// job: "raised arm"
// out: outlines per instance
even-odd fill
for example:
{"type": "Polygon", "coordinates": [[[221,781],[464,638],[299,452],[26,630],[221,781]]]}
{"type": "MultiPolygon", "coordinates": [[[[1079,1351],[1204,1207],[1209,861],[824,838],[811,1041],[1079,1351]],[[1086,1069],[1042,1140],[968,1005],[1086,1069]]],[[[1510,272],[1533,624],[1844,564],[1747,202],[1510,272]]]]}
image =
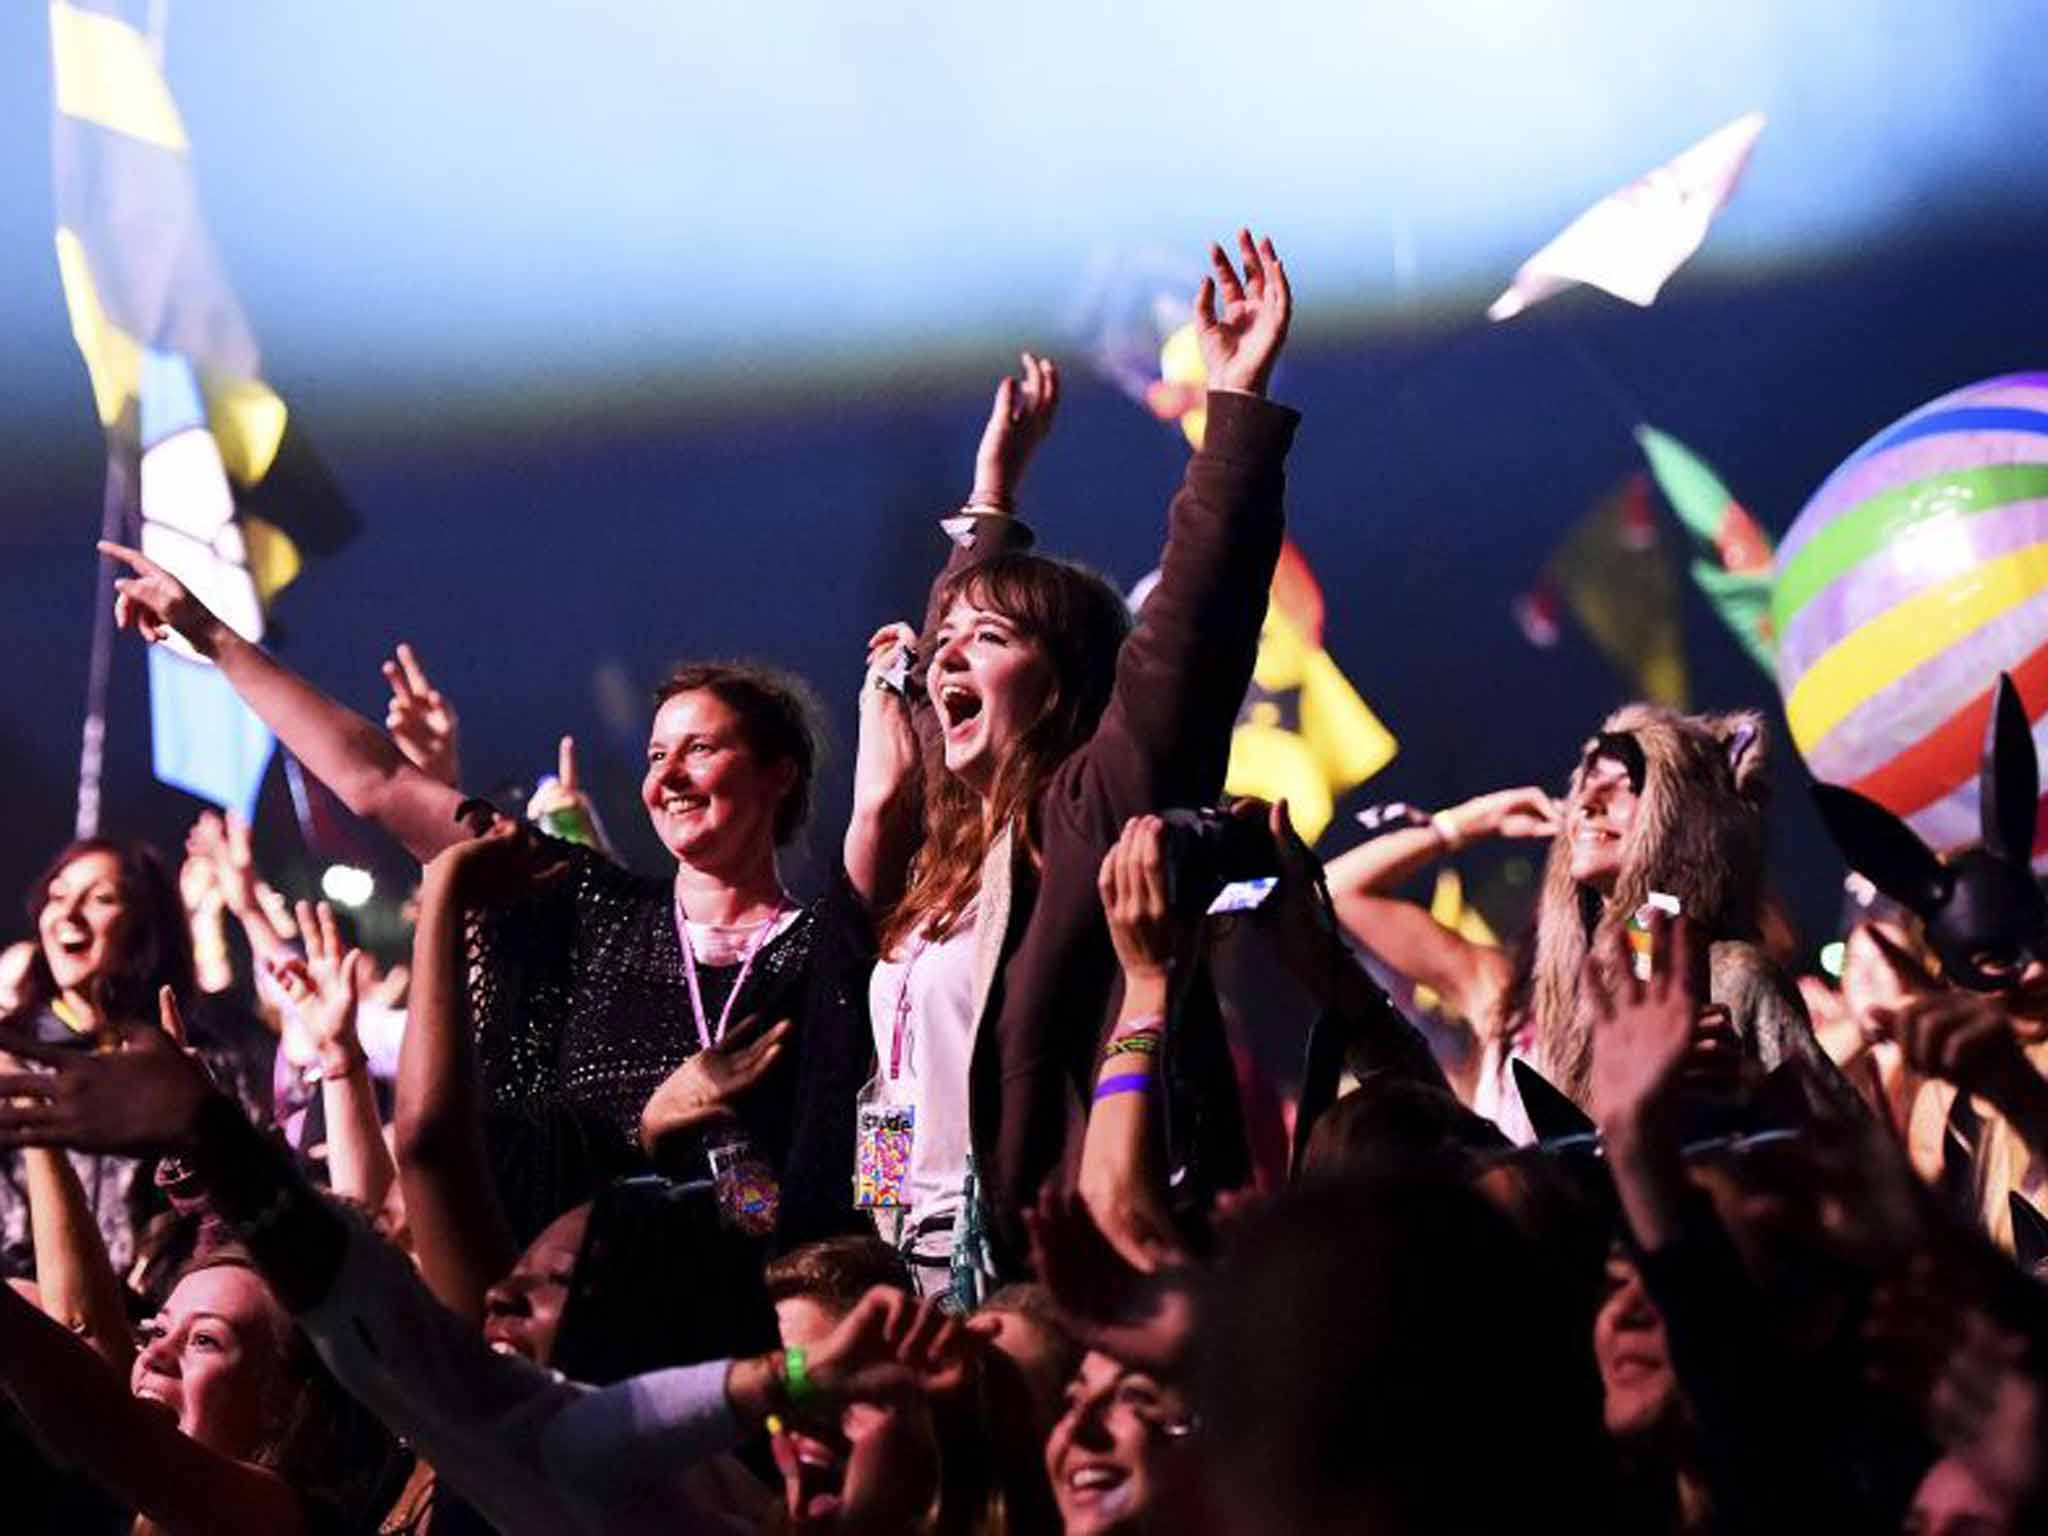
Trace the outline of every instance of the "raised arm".
{"type": "Polygon", "coordinates": [[[1076,1186],[1097,1228],[1129,1265],[1144,1273],[1187,1261],[1167,1211],[1167,1193],[1156,1104],[1170,1025],[1171,971],[1178,951],[1192,936],[1168,906],[1162,821],[1154,815],[1131,819],[1099,868],[1098,889],[1125,985],[1119,1018],[1100,1056],[1076,1186]]]}
{"type": "Polygon", "coordinates": [[[124,1376],[133,1360],[135,1346],[119,1284],[81,1185],[63,1149],[39,1146],[22,1149],[35,1258],[35,1277],[42,1311],[85,1342],[107,1366],[124,1376]]]}
{"type": "Polygon", "coordinates": [[[182,1433],[173,1420],[129,1391],[128,1383],[82,1341],[30,1305],[10,1288],[0,1285],[0,1383],[45,1445],[118,1498],[172,1533],[221,1533],[225,1536],[275,1536],[307,1530],[300,1502],[274,1472],[221,1456],[182,1433]]]}
{"type": "Polygon", "coordinates": [[[1338,922],[1361,944],[1402,977],[1436,992],[1456,1015],[1483,1032],[1492,1030],[1512,978],[1512,960],[1498,948],[1477,944],[1442,926],[1418,905],[1385,894],[1441,858],[1483,838],[1539,838],[1553,836],[1557,825],[1556,809],[1544,791],[1533,786],[1485,794],[1433,815],[1425,825],[1396,828],[1329,861],[1324,870],[1338,922]]]}
{"type": "Polygon", "coordinates": [[[842,851],[848,881],[870,911],[883,911],[900,896],[905,873],[916,846],[919,748],[904,680],[915,653],[916,635],[906,623],[886,624],[870,639],[859,707],[859,731],[854,774],[854,798],[842,851]]]}
{"type": "Polygon", "coordinates": [[[241,698],[295,756],[356,814],[375,822],[424,862],[460,836],[453,815],[462,798],[459,791],[419,770],[375,724],[340,704],[256,645],[237,634],[195,598],[175,577],[137,550],[103,540],[101,553],[124,564],[132,574],[116,580],[116,622],[155,643],[175,634],[201,656],[213,662],[241,698]]]}
{"type": "Polygon", "coordinates": [[[1112,698],[1087,761],[1112,790],[1111,800],[1126,816],[1164,805],[1212,801],[1221,790],[1232,727],[1250,679],[1283,533],[1284,461],[1298,418],[1263,398],[1292,316],[1288,278],[1270,240],[1255,245],[1248,231],[1239,233],[1242,282],[1219,246],[1195,303],[1197,336],[1210,383],[1206,434],[1171,508],[1160,576],[1120,654],[1112,698]]]}
{"type": "Polygon", "coordinates": [[[510,1268],[518,1252],[490,1179],[484,1146],[481,1084],[464,1002],[464,910],[472,895],[491,879],[525,878],[535,839],[519,824],[502,818],[484,836],[447,850],[426,867],[415,930],[408,1022],[400,1053],[395,1116],[399,1177],[422,1276],[441,1303],[473,1322],[482,1320],[484,1292],[510,1268]]]}
{"type": "Polygon", "coordinates": [[[361,951],[343,947],[331,906],[300,902],[296,916],[306,947],[305,956],[278,960],[272,964],[272,976],[284,990],[312,1042],[321,1079],[330,1182],[334,1192],[374,1212],[382,1207],[397,1173],[384,1139],[368,1061],[357,1031],[358,994],[364,963],[361,951]]]}

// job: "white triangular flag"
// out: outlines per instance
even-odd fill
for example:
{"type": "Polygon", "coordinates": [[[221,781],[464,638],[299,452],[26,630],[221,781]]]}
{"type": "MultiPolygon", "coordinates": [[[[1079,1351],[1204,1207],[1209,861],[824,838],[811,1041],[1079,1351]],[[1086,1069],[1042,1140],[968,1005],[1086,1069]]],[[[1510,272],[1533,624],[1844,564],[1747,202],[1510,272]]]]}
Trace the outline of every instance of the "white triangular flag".
{"type": "Polygon", "coordinates": [[[1487,309],[1490,320],[1505,320],[1573,284],[1589,284],[1642,307],[1651,304],[1670,277],[1700,247],[1710,223],[1733,193],[1767,119],[1762,112],[1751,112],[1724,126],[1668,162],[1598,202],[1520,267],[1510,287],[1487,309]]]}

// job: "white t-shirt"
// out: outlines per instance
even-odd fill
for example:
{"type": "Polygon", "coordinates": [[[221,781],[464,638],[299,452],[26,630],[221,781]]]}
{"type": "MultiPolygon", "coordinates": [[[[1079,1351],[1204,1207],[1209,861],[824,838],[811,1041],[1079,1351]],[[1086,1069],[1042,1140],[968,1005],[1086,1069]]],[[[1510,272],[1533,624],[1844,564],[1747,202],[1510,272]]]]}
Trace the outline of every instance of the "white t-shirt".
{"type": "MultiPolygon", "coordinates": [[[[871,977],[870,1010],[878,1066],[876,1099],[885,1104],[911,1106],[915,1112],[908,1180],[910,1202],[901,1227],[906,1234],[930,1225],[928,1233],[913,1245],[920,1254],[942,1258],[950,1248],[950,1224],[959,1207],[970,1149],[968,1102],[969,1069],[974,1037],[975,912],[971,907],[951,933],[937,944],[913,938],[898,955],[879,960],[871,977]],[[903,1025],[899,1051],[895,1040],[898,1017],[903,1025]]],[[[896,1213],[878,1210],[877,1221],[885,1236],[895,1238],[896,1213]]]]}

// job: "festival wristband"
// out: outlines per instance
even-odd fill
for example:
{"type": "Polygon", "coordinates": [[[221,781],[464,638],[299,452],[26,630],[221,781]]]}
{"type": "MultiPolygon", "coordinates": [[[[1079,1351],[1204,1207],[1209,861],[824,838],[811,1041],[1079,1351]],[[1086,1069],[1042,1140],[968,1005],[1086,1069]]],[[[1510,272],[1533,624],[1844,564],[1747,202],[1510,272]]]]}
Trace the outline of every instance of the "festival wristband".
{"type": "Polygon", "coordinates": [[[1102,1079],[1097,1085],[1092,1099],[1098,1103],[1108,1098],[1127,1093],[1148,1093],[1153,1086],[1154,1078],[1150,1073],[1132,1073],[1102,1079]]]}
{"type": "Polygon", "coordinates": [[[792,1414],[802,1418],[819,1403],[822,1394],[808,1372],[806,1351],[800,1347],[789,1347],[782,1353],[782,1376],[785,1394],[792,1414]]]}
{"type": "Polygon", "coordinates": [[[1101,1060],[1106,1063],[1112,1057],[1128,1054],[1157,1055],[1163,1043],[1163,1036],[1155,1031],[1116,1037],[1101,1053],[1101,1060]]]}

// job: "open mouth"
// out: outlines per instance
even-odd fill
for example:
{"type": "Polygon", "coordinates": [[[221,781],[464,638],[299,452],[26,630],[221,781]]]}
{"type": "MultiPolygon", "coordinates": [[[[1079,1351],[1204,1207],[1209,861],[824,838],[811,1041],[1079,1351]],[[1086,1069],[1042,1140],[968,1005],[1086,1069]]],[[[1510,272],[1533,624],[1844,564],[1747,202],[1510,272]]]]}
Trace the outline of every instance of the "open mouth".
{"type": "Polygon", "coordinates": [[[960,726],[977,718],[982,711],[983,701],[978,693],[958,683],[949,683],[941,686],[937,697],[945,730],[949,735],[960,726]]]}
{"type": "Polygon", "coordinates": [[[178,1415],[176,1407],[158,1391],[147,1386],[135,1388],[133,1395],[138,1402],[144,1403],[153,1409],[161,1412],[175,1421],[178,1415]]]}
{"type": "Polygon", "coordinates": [[[673,816],[685,815],[704,809],[708,802],[707,797],[696,794],[669,795],[661,802],[664,813],[673,816]]]}

